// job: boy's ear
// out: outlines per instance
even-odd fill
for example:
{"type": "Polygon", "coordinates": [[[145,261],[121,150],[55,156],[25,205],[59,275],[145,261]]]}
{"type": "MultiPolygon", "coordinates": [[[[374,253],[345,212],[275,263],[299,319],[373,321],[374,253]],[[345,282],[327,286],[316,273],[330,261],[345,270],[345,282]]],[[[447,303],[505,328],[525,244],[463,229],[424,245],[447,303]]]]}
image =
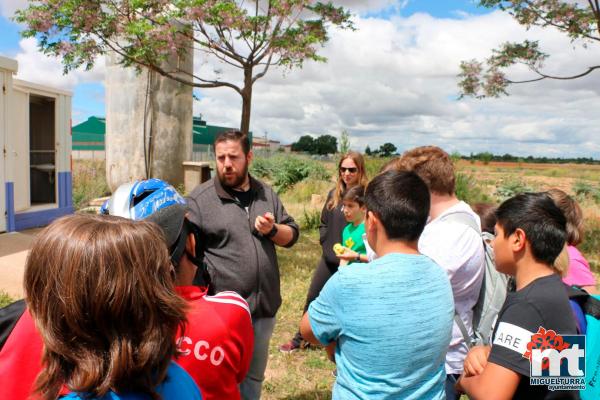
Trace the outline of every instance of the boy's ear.
{"type": "Polygon", "coordinates": [[[377,224],[380,223],[380,222],[377,216],[371,211],[367,211],[366,226],[364,227],[368,230],[370,230],[375,231],[377,228],[377,224]]]}
{"type": "Polygon", "coordinates": [[[189,233],[186,242],[186,251],[190,253],[191,255],[195,257],[196,255],[196,239],[194,233],[189,233]]]}
{"type": "Polygon", "coordinates": [[[527,240],[526,234],[523,229],[519,228],[517,228],[513,233],[511,236],[511,245],[513,252],[519,252],[525,249],[526,244],[527,240]]]}

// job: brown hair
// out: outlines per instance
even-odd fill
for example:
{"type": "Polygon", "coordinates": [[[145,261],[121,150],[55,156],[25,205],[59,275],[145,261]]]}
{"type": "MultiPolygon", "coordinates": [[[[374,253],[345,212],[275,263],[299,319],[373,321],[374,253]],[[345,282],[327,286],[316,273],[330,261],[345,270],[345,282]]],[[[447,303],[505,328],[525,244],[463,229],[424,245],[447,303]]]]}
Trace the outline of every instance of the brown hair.
{"type": "Polygon", "coordinates": [[[72,391],[87,393],[95,397],[101,397],[111,390],[117,392],[140,392],[159,399],[155,389],[165,378],[171,358],[176,354],[175,335],[185,322],[185,302],[174,292],[172,270],[162,231],[153,223],[141,221],[137,222],[118,217],[91,215],[72,215],[57,220],[39,233],[26,263],[24,282],[27,304],[44,342],[43,360],[44,368],[37,378],[36,390],[45,400],[56,399],[63,383],[72,391]]]}
{"type": "Polygon", "coordinates": [[[245,155],[248,155],[250,148],[250,143],[248,135],[243,133],[238,130],[229,130],[218,133],[214,141],[214,148],[219,143],[227,141],[232,141],[239,142],[245,155]]]}
{"type": "Polygon", "coordinates": [[[389,164],[390,168],[394,167],[398,170],[413,171],[419,175],[427,185],[431,193],[453,195],[455,191],[455,180],[454,167],[451,159],[445,151],[436,146],[421,146],[405,152],[398,160],[392,160],[389,164]]]}
{"type": "Polygon", "coordinates": [[[582,242],[584,233],[583,220],[583,213],[578,203],[570,196],[562,190],[554,188],[547,191],[548,194],[553,200],[557,206],[563,213],[566,219],[567,243],[570,245],[576,246],[582,242]]]}
{"type": "Polygon", "coordinates": [[[497,205],[490,203],[475,203],[472,207],[473,211],[480,217],[481,227],[481,231],[490,233],[494,235],[496,221],[496,217],[495,212],[497,208],[497,205]]]}
{"type": "Polygon", "coordinates": [[[368,179],[365,168],[365,164],[363,156],[359,153],[354,151],[349,151],[341,156],[337,169],[338,176],[335,190],[333,195],[326,205],[329,210],[331,210],[338,206],[342,201],[343,193],[348,189],[341,178],[341,173],[340,168],[343,161],[349,158],[355,163],[358,169],[357,173],[358,175],[358,184],[366,187],[368,183],[368,179]]]}
{"type": "Polygon", "coordinates": [[[552,265],[553,270],[561,277],[565,277],[567,274],[570,261],[567,248],[566,242],[565,245],[557,257],[552,265]]]}
{"type": "Polygon", "coordinates": [[[350,201],[358,203],[360,207],[364,206],[365,185],[358,184],[347,190],[342,196],[342,200],[346,201],[350,201]]]}
{"type": "Polygon", "coordinates": [[[398,156],[391,159],[383,165],[380,169],[379,173],[383,173],[389,171],[399,171],[401,170],[400,163],[400,157],[398,156]]]}

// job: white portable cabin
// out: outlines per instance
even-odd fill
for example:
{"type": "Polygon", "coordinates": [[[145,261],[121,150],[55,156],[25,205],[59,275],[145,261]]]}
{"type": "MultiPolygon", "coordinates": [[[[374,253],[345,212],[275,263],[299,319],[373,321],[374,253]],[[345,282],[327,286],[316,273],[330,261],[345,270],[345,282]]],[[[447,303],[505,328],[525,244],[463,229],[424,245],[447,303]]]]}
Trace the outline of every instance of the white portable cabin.
{"type": "Polygon", "coordinates": [[[71,92],[14,79],[13,75],[17,72],[18,66],[17,61],[0,56],[0,148],[4,150],[0,166],[0,232],[6,231],[10,232],[46,225],[60,216],[72,213],[71,138],[71,92]]]}

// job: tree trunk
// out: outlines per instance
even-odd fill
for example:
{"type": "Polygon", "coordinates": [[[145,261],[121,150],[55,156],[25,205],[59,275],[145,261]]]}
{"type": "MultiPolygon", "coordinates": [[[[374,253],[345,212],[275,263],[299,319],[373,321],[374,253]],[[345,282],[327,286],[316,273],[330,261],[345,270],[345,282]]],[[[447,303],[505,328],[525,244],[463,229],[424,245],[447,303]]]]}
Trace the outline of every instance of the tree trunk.
{"type": "Polygon", "coordinates": [[[248,134],[250,130],[251,109],[252,93],[252,66],[244,68],[244,87],[242,91],[242,113],[240,129],[242,133],[248,134]]]}

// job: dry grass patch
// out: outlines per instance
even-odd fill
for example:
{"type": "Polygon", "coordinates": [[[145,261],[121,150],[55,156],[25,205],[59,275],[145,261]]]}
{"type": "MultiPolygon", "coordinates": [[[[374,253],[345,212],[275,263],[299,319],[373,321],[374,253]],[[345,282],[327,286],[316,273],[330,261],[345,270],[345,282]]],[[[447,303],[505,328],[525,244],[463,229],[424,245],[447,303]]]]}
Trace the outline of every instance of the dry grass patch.
{"type": "Polygon", "coordinates": [[[263,387],[263,399],[273,399],[318,400],[331,398],[331,391],[334,380],[332,373],[334,365],[327,360],[324,350],[320,349],[312,349],[286,354],[279,352],[278,346],[292,338],[298,328],[308,288],[313,271],[321,255],[317,231],[303,231],[297,244],[292,249],[278,249],[279,260],[281,275],[281,289],[283,300],[282,306],[277,315],[277,322],[270,346],[269,362],[263,387]]]}

